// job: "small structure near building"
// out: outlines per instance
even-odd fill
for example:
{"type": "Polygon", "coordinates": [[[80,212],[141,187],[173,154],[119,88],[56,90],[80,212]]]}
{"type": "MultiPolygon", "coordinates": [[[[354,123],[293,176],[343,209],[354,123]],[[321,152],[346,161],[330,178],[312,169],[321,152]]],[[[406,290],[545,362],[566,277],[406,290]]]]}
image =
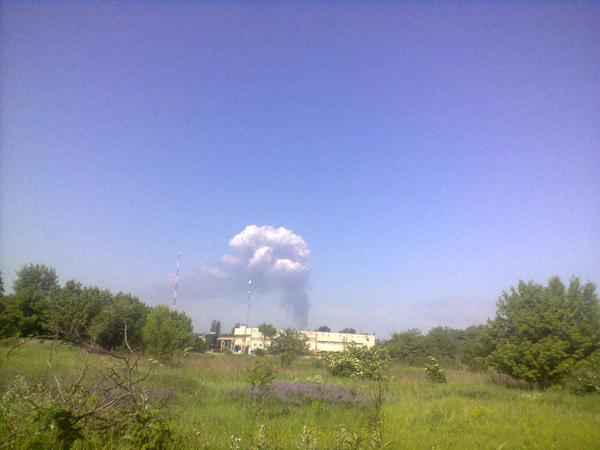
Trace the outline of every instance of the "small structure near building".
{"type": "MultiPolygon", "coordinates": [[[[298,331],[306,337],[309,350],[316,354],[343,351],[347,346],[354,345],[368,348],[372,348],[375,344],[376,339],[374,334],[360,333],[342,333],[301,330],[298,331]]],[[[263,335],[257,327],[249,327],[241,325],[233,329],[233,336],[223,336],[218,338],[221,350],[227,350],[237,354],[247,353],[251,354],[259,350],[265,350],[269,348],[271,344],[271,338],[263,335]]]]}

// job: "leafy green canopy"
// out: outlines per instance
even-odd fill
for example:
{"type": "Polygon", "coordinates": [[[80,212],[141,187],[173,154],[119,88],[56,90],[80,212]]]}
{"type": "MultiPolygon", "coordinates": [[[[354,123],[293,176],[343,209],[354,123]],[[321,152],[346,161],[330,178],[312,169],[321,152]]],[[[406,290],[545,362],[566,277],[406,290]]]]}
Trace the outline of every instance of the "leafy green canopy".
{"type": "Polygon", "coordinates": [[[273,339],[269,350],[272,353],[279,356],[281,361],[282,365],[289,365],[299,356],[306,354],[308,350],[307,339],[303,334],[293,329],[289,328],[279,332],[273,339]]]}
{"type": "Polygon", "coordinates": [[[175,351],[179,349],[183,350],[187,346],[192,345],[194,341],[191,319],[186,315],[171,309],[164,305],[158,305],[147,316],[146,323],[143,332],[144,340],[148,351],[160,359],[165,360],[170,359],[175,351]]]}
{"type": "Polygon", "coordinates": [[[276,335],[277,334],[277,330],[273,325],[265,323],[262,323],[258,328],[262,335],[266,337],[272,337],[276,335]]]}
{"type": "Polygon", "coordinates": [[[94,344],[106,349],[112,350],[128,348],[135,350],[143,349],[145,345],[159,357],[166,357],[176,348],[182,348],[193,343],[191,320],[184,314],[171,311],[165,307],[157,307],[153,312],[151,322],[147,324],[147,318],[152,310],[135,296],[123,293],[112,294],[109,290],[85,286],[74,280],[67,281],[63,288],[59,285],[55,270],[47,266],[30,264],[22,267],[17,273],[12,294],[0,296],[0,338],[16,336],[47,336],[80,344],[94,344]]]}
{"type": "Polygon", "coordinates": [[[574,367],[578,361],[585,359],[600,347],[600,307],[593,283],[581,284],[578,278],[573,278],[567,289],[557,276],[549,279],[548,286],[532,283],[520,282],[517,287],[503,294],[498,301],[496,319],[493,326],[496,347],[490,358],[492,365],[501,372],[543,388],[562,382],[574,367]]]}

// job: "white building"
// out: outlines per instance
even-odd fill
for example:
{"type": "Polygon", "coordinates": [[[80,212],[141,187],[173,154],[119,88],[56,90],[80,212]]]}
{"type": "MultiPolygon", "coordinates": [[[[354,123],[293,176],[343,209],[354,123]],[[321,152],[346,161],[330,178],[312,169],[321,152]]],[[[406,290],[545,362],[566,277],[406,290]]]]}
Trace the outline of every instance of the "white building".
{"type": "Polygon", "coordinates": [[[308,331],[302,330],[299,332],[306,336],[308,345],[310,350],[315,353],[328,352],[340,352],[350,345],[354,345],[368,348],[372,348],[375,344],[375,334],[357,333],[325,332],[315,331],[308,331]]]}
{"type": "MultiPolygon", "coordinates": [[[[298,331],[306,337],[309,350],[316,354],[322,353],[343,351],[348,345],[355,345],[370,348],[375,345],[375,335],[362,333],[341,333],[300,330],[298,331]]],[[[219,338],[221,345],[221,349],[227,349],[234,353],[244,353],[248,352],[253,353],[258,349],[267,349],[271,344],[271,339],[263,335],[258,328],[242,325],[234,328],[233,336],[219,338]]]]}

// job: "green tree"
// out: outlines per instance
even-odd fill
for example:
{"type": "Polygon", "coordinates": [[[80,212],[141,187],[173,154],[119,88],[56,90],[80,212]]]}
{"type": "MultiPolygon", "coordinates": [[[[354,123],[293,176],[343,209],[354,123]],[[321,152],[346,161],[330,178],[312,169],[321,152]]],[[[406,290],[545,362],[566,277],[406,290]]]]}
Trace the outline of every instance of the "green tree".
{"type": "Polygon", "coordinates": [[[61,290],[56,290],[56,294],[52,297],[46,313],[46,327],[50,333],[61,339],[76,343],[91,342],[92,338],[90,331],[95,318],[101,313],[104,308],[111,306],[112,296],[109,291],[100,289],[96,287],[85,287],[80,283],[70,279],[61,290]]]}
{"type": "Polygon", "coordinates": [[[464,330],[465,339],[462,358],[462,362],[471,370],[484,370],[488,368],[489,364],[489,357],[495,349],[495,341],[492,330],[492,321],[485,324],[469,327],[464,330]]]}
{"type": "Polygon", "coordinates": [[[307,338],[301,333],[293,329],[289,328],[279,332],[278,334],[273,337],[270,348],[270,352],[275,355],[279,356],[283,365],[288,365],[299,356],[306,354],[308,350],[307,338]]]}
{"type": "Polygon", "coordinates": [[[350,328],[348,327],[341,330],[340,329],[340,333],[343,333],[356,334],[356,330],[354,328],[350,328]]]}
{"type": "Polygon", "coordinates": [[[206,343],[208,347],[213,350],[219,350],[219,345],[218,338],[221,334],[221,322],[218,320],[212,320],[209,334],[206,337],[206,343]]]}
{"type": "Polygon", "coordinates": [[[48,309],[52,299],[56,297],[60,288],[55,270],[45,265],[29,264],[24,266],[17,272],[17,276],[13,285],[14,294],[12,300],[14,304],[20,311],[22,318],[19,327],[19,334],[22,336],[32,336],[45,334],[49,331],[46,326],[48,309]]]}
{"type": "Polygon", "coordinates": [[[58,278],[54,269],[45,265],[33,264],[29,264],[22,267],[17,273],[17,277],[13,285],[14,292],[18,294],[25,291],[34,292],[39,292],[48,293],[55,289],[59,288],[58,278]]]}
{"type": "Polygon", "coordinates": [[[403,332],[393,333],[391,339],[386,343],[390,356],[396,360],[406,364],[417,365],[421,365],[425,362],[427,354],[425,337],[419,329],[411,329],[403,332]]]}
{"type": "Polygon", "coordinates": [[[432,356],[443,363],[446,366],[451,366],[458,369],[461,365],[464,348],[464,330],[460,330],[447,327],[435,327],[430,330],[426,336],[424,342],[425,349],[428,356],[432,356]]]}
{"type": "Polygon", "coordinates": [[[4,294],[4,287],[2,275],[2,273],[0,270],[0,296],[1,298],[4,294]]]}
{"type": "Polygon", "coordinates": [[[582,286],[577,278],[572,279],[567,290],[558,277],[552,277],[547,286],[522,282],[500,297],[493,329],[496,340],[496,347],[490,358],[491,364],[501,372],[526,381],[530,384],[545,388],[563,381],[577,362],[585,358],[600,347],[600,308],[594,285],[590,282],[582,286]]]}
{"type": "Polygon", "coordinates": [[[265,323],[264,323],[258,326],[258,328],[261,333],[263,336],[263,348],[266,348],[266,338],[272,338],[277,334],[277,330],[273,325],[265,323]]]}
{"type": "Polygon", "coordinates": [[[25,319],[22,312],[19,304],[15,295],[8,295],[0,297],[0,338],[19,336],[22,334],[25,319]]]}
{"type": "Polygon", "coordinates": [[[272,338],[273,337],[277,334],[277,330],[273,325],[264,323],[258,326],[258,328],[262,335],[266,337],[272,338]]]}
{"type": "Polygon", "coordinates": [[[144,340],[147,350],[152,354],[162,360],[170,360],[175,351],[179,349],[183,351],[184,348],[193,344],[194,338],[191,319],[185,313],[175,311],[164,305],[159,305],[152,309],[147,318],[143,332],[144,340]]]}
{"type": "Polygon", "coordinates": [[[89,333],[92,341],[101,346],[107,349],[115,349],[122,348],[128,344],[135,348],[141,348],[144,342],[143,333],[145,323],[149,308],[137,298],[128,294],[118,293],[113,297],[108,291],[104,291],[101,295],[103,305],[100,312],[92,320],[89,333]],[[126,336],[127,342],[124,341],[126,336]]]}
{"type": "Polygon", "coordinates": [[[331,328],[325,325],[318,327],[316,331],[321,332],[331,332],[331,328]]]}

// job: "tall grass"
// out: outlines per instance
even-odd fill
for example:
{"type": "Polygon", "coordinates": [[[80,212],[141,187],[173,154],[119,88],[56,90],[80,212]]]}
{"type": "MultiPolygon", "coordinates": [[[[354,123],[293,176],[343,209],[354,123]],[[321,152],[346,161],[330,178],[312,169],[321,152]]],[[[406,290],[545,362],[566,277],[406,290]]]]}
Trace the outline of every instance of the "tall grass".
{"type": "MultiPolygon", "coordinates": [[[[493,449],[497,448],[580,449],[600,449],[600,395],[577,396],[561,390],[541,392],[528,390],[508,378],[491,373],[480,374],[461,371],[447,371],[448,384],[435,385],[427,381],[423,369],[394,365],[390,371],[391,378],[383,407],[384,439],[395,449],[493,449]]],[[[266,442],[276,449],[296,449],[305,425],[315,435],[319,449],[335,448],[335,437],[342,426],[351,432],[362,433],[367,425],[370,407],[368,401],[363,404],[333,403],[325,400],[289,401],[272,398],[267,401],[263,413],[258,417],[248,411],[244,373],[257,359],[232,355],[192,355],[175,359],[172,366],[156,364],[144,358],[140,371],[150,370],[150,376],[144,381],[150,395],[165,395],[179,445],[185,448],[229,449],[228,439],[233,435],[241,439],[241,448],[248,448],[263,423],[266,442]]],[[[5,390],[17,374],[33,382],[45,382],[51,375],[68,379],[76,376],[85,353],[77,347],[53,342],[32,342],[15,349],[7,359],[8,346],[1,344],[0,390],[5,390]]],[[[277,366],[277,380],[292,383],[305,382],[339,384],[350,390],[369,396],[372,391],[371,382],[331,377],[310,358],[304,358],[285,368],[277,366]]],[[[90,363],[99,367],[113,363],[105,357],[92,356],[90,363]]],[[[120,440],[116,436],[112,448],[119,448],[120,440]]]]}

